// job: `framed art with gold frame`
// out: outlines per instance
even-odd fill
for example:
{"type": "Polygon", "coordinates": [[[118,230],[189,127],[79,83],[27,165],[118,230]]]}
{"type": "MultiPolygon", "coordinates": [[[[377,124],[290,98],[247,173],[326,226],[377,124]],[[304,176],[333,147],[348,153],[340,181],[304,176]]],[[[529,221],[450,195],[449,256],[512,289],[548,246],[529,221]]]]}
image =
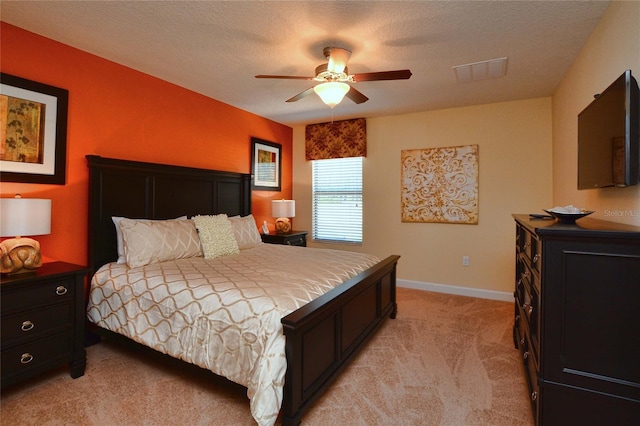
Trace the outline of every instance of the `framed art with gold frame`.
{"type": "Polygon", "coordinates": [[[252,189],[258,190],[281,191],[281,174],[282,164],[281,160],[282,148],[279,144],[251,137],[252,148],[251,165],[252,189]]]}
{"type": "Polygon", "coordinates": [[[66,181],[66,150],[68,99],[68,90],[6,74],[1,72],[0,77],[0,180],[8,182],[39,183],[64,185],[66,181]]]}

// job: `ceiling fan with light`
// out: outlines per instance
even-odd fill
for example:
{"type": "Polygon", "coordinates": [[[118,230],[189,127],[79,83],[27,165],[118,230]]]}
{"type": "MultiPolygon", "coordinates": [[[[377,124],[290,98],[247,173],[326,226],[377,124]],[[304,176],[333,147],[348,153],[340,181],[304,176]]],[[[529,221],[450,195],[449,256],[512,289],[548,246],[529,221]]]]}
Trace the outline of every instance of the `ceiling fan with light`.
{"type": "Polygon", "coordinates": [[[320,83],[290,98],[285,102],[295,102],[314,92],[331,108],[340,103],[345,96],[357,104],[365,102],[369,99],[363,94],[347,83],[353,83],[369,81],[410,79],[412,73],[409,69],[402,70],[362,73],[349,75],[347,64],[351,51],[342,48],[332,47],[324,47],[323,53],[328,62],[317,66],[315,72],[315,77],[274,75],[255,75],[256,78],[295,79],[320,81],[320,83]]]}

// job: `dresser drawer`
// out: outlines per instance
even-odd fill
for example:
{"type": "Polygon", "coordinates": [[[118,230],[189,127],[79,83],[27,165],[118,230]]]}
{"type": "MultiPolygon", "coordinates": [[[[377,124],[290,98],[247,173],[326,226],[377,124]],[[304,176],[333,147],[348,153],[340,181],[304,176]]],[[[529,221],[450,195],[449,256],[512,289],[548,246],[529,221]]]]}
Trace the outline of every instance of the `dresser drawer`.
{"type": "Polygon", "coordinates": [[[530,264],[527,258],[522,254],[518,260],[519,265],[518,266],[518,270],[520,274],[520,278],[526,281],[527,285],[530,285],[534,277],[530,267],[530,264]]]}
{"type": "Polygon", "coordinates": [[[518,347],[520,350],[521,355],[526,367],[531,391],[537,391],[538,387],[537,375],[538,365],[538,360],[535,352],[532,348],[531,339],[525,320],[523,322],[521,317],[517,323],[518,331],[518,347]]]}
{"type": "MultiPolygon", "coordinates": [[[[532,301],[532,280],[533,276],[528,266],[525,262],[519,261],[517,265],[517,269],[519,272],[519,276],[516,282],[516,287],[518,298],[520,302],[521,307],[525,308],[531,305],[532,301]]],[[[527,314],[527,318],[531,315],[527,314]]]]}
{"type": "Polygon", "coordinates": [[[526,229],[518,224],[516,224],[516,248],[518,253],[525,251],[524,250],[524,246],[527,232],[526,229]]]}
{"type": "Polygon", "coordinates": [[[538,409],[540,393],[539,387],[537,369],[537,361],[534,351],[530,351],[529,356],[524,359],[525,367],[527,375],[527,380],[529,384],[529,396],[532,406],[534,417],[534,419],[538,417],[538,409]]]}
{"type": "Polygon", "coordinates": [[[75,287],[73,280],[67,279],[55,279],[50,281],[38,283],[31,283],[12,287],[11,289],[2,292],[2,297],[1,304],[3,313],[15,310],[34,307],[35,306],[69,301],[70,304],[73,300],[75,287]]]}
{"type": "Polygon", "coordinates": [[[2,345],[3,349],[13,344],[14,340],[29,339],[36,338],[44,334],[49,335],[59,330],[66,328],[70,328],[73,324],[73,303],[61,303],[41,308],[3,316],[1,325],[2,345]]]}
{"type": "Polygon", "coordinates": [[[542,253],[542,245],[539,240],[535,238],[531,248],[530,256],[531,264],[532,269],[538,273],[540,273],[541,269],[542,253]]]}
{"type": "Polygon", "coordinates": [[[525,256],[532,269],[538,271],[540,270],[541,252],[542,247],[539,239],[534,235],[522,227],[517,228],[516,240],[517,238],[517,249],[525,256]]]}
{"type": "Polygon", "coordinates": [[[529,392],[529,396],[532,406],[534,417],[538,417],[539,395],[538,373],[539,369],[537,352],[532,344],[531,336],[528,322],[523,312],[520,302],[516,300],[515,332],[516,342],[518,348],[524,364],[529,392]]]}
{"type": "Polygon", "coordinates": [[[71,333],[62,333],[48,338],[33,341],[4,350],[1,353],[2,358],[1,363],[3,383],[6,379],[11,380],[13,375],[28,375],[32,372],[50,364],[60,364],[62,358],[69,358],[72,350],[72,337],[71,333]]]}
{"type": "Polygon", "coordinates": [[[531,342],[532,351],[537,353],[539,346],[538,319],[539,311],[539,297],[534,288],[524,285],[522,293],[523,297],[523,301],[518,300],[518,304],[523,324],[526,328],[526,332],[531,342]]]}
{"type": "Polygon", "coordinates": [[[528,348],[528,338],[527,340],[528,331],[526,323],[522,317],[521,312],[516,316],[515,321],[516,332],[517,330],[516,339],[517,347],[523,354],[528,348]]]}

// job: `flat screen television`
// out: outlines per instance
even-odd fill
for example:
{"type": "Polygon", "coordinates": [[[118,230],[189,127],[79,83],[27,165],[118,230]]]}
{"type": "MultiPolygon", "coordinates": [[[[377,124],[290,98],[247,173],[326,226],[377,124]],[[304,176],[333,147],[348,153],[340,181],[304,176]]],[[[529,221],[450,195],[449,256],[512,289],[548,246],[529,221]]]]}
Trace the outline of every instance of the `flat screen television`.
{"type": "Polygon", "coordinates": [[[631,70],[627,70],[589,104],[578,116],[578,190],[608,187],[622,187],[639,184],[640,154],[640,91],[637,81],[631,74],[631,70]]]}

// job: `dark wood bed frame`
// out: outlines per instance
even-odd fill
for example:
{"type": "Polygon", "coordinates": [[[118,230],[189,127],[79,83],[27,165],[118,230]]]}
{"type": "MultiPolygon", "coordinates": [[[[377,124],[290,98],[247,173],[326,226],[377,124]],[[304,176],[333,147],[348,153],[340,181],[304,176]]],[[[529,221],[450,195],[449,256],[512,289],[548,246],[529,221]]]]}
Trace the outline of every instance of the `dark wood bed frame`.
{"type": "MultiPolygon", "coordinates": [[[[324,295],[282,318],[286,343],[287,370],[280,418],[285,425],[300,423],[302,415],[326,389],[366,343],[387,317],[395,318],[397,312],[396,295],[396,267],[399,256],[389,257],[324,295]]],[[[105,263],[115,261],[117,257],[115,228],[110,217],[119,216],[134,218],[167,219],[186,215],[209,214],[246,215],[251,213],[251,176],[244,174],[112,159],[89,155],[87,159],[90,171],[89,187],[89,267],[92,274],[105,263]]]]}

